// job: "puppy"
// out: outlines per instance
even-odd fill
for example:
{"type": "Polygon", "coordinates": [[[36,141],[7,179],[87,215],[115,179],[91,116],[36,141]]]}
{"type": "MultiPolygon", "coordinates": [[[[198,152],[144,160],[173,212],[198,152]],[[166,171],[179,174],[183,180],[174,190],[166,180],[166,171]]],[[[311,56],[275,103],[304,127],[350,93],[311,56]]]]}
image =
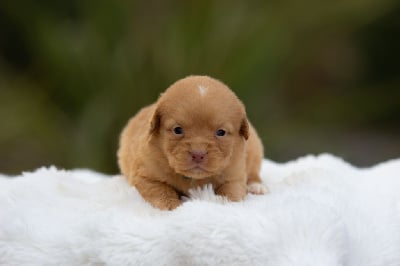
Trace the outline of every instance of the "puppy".
{"type": "Polygon", "coordinates": [[[121,135],[118,159],[120,169],[131,185],[135,186],[144,199],[157,208],[164,210],[171,210],[181,205],[180,196],[188,194],[189,189],[211,183],[217,194],[222,195],[233,201],[240,201],[245,197],[248,191],[254,194],[264,194],[268,190],[262,185],[259,173],[263,152],[262,144],[256,132],[247,119],[244,105],[226,85],[215,79],[205,76],[189,76],[174,83],[160,97],[156,103],[142,109],[128,122],[121,135]]]}

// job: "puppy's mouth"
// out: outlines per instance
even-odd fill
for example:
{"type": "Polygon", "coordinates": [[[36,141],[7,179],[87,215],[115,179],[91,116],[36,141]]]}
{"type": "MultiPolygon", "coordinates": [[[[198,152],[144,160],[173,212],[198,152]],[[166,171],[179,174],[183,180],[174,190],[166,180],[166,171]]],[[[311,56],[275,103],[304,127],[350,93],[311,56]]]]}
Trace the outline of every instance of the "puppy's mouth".
{"type": "Polygon", "coordinates": [[[181,174],[188,178],[197,179],[203,179],[209,177],[213,175],[213,173],[207,170],[203,167],[200,165],[196,165],[192,167],[178,172],[182,173],[181,174]]]}

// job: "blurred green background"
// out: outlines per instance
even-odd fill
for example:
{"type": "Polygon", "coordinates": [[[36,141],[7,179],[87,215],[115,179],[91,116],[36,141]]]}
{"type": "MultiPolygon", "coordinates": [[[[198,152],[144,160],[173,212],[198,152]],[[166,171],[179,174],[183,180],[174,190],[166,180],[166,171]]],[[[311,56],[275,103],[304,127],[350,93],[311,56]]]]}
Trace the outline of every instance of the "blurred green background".
{"type": "Polygon", "coordinates": [[[0,5],[0,172],[12,174],[50,164],[63,168],[85,167],[108,173],[118,173],[116,158],[119,133],[126,122],[139,108],[156,100],[159,94],[175,81],[190,74],[206,74],[222,80],[232,88],[246,105],[248,114],[263,140],[265,147],[265,156],[276,161],[285,161],[310,153],[331,152],[361,167],[400,156],[400,1],[382,0],[294,1],[182,1],[28,0],[1,0],[0,5]]]}

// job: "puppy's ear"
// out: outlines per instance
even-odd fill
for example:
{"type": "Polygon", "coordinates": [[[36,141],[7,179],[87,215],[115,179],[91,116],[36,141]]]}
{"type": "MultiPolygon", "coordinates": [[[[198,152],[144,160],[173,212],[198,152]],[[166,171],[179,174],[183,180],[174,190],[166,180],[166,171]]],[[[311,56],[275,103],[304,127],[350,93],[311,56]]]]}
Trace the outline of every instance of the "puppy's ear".
{"type": "Polygon", "coordinates": [[[239,129],[239,134],[245,138],[245,140],[247,140],[249,136],[249,124],[246,118],[243,118],[241,122],[240,131],[239,129]]]}
{"type": "Polygon", "coordinates": [[[152,135],[158,133],[161,125],[161,115],[159,110],[157,109],[156,109],[153,114],[150,121],[150,125],[149,134],[152,135]]]}

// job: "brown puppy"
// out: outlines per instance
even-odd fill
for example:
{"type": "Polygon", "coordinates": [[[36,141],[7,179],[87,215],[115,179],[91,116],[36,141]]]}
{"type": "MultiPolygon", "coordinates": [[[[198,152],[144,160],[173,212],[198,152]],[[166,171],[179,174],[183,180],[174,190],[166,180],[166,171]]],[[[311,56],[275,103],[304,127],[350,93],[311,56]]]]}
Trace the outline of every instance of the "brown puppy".
{"type": "Polygon", "coordinates": [[[226,196],[233,201],[238,201],[244,198],[248,191],[255,194],[263,194],[268,191],[261,183],[259,175],[260,166],[263,155],[263,150],[261,142],[252,126],[248,122],[243,104],[227,86],[219,81],[206,76],[190,76],[178,81],[169,87],[156,103],[144,108],[130,120],[122,133],[118,155],[120,169],[131,185],[135,186],[144,199],[157,208],[172,210],[181,204],[179,195],[187,195],[189,189],[211,183],[217,194],[226,196]]]}

